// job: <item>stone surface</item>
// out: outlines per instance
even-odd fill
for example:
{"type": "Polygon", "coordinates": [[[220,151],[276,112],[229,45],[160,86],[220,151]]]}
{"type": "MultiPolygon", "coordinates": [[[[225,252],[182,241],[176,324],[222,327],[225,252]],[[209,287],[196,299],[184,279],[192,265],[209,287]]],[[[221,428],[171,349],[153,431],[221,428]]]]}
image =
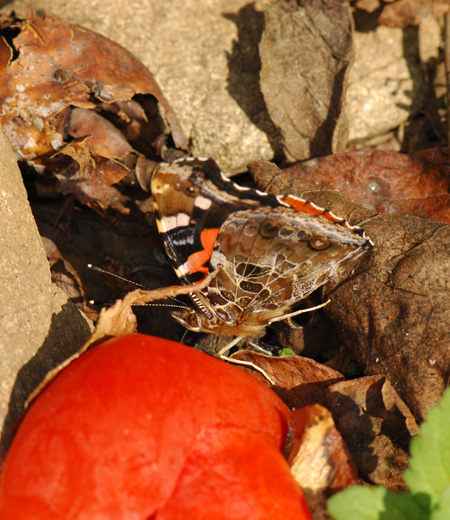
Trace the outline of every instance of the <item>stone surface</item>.
{"type": "Polygon", "coordinates": [[[347,117],[349,121],[349,141],[361,140],[385,133],[406,121],[409,116],[417,112],[421,106],[425,92],[421,66],[418,60],[419,53],[416,29],[406,30],[383,26],[378,26],[375,30],[366,32],[355,32],[354,37],[355,59],[349,74],[347,97],[347,117]]]}
{"type": "Polygon", "coordinates": [[[81,346],[90,333],[89,324],[74,305],[67,301],[65,294],[52,284],[49,266],[38,230],[29,205],[25,188],[13,152],[4,136],[0,134],[0,379],[0,424],[4,423],[0,449],[1,455],[10,441],[12,423],[19,417],[26,399],[30,393],[44,377],[48,370],[58,364],[81,346]]]}
{"type": "Polygon", "coordinates": [[[7,413],[10,393],[15,381],[18,370],[27,362],[43,342],[48,333],[51,321],[52,296],[50,270],[39,233],[28,203],[26,191],[13,152],[4,136],[0,134],[0,313],[0,419],[1,423],[7,413]]]}

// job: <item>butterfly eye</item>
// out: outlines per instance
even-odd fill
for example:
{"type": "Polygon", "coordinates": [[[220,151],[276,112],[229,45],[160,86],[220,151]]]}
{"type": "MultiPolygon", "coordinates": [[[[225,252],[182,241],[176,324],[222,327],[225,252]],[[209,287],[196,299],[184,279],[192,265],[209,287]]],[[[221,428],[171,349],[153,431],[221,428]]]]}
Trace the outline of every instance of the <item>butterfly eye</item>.
{"type": "Polygon", "coordinates": [[[329,241],[328,240],[316,237],[317,238],[313,238],[308,242],[311,249],[316,250],[322,250],[327,249],[331,245],[329,241]]]}

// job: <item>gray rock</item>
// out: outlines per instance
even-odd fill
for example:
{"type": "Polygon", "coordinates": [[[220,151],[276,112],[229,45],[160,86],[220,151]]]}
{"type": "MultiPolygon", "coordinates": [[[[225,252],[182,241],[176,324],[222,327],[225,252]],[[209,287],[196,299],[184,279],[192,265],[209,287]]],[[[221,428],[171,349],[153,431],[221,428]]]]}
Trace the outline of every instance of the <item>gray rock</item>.
{"type": "Polygon", "coordinates": [[[53,368],[80,347],[90,334],[90,327],[86,320],[72,303],[68,302],[65,294],[51,282],[50,270],[40,236],[28,202],[27,195],[12,149],[4,136],[0,132],[0,382],[0,424],[4,423],[0,448],[3,454],[11,439],[11,426],[22,412],[25,401],[29,394],[45,376],[49,369],[53,368]]]}
{"type": "Polygon", "coordinates": [[[0,134],[0,294],[0,418],[2,422],[7,413],[10,394],[19,370],[31,358],[47,336],[51,321],[52,295],[50,271],[44,249],[28,202],[27,195],[12,149],[4,136],[0,134]]]}
{"type": "Polygon", "coordinates": [[[399,126],[420,109],[425,93],[425,86],[421,65],[417,58],[419,54],[417,37],[415,31],[383,26],[378,26],[375,30],[364,33],[355,31],[354,38],[355,58],[349,74],[347,94],[347,116],[349,123],[349,141],[363,140],[386,132],[399,126]]]}

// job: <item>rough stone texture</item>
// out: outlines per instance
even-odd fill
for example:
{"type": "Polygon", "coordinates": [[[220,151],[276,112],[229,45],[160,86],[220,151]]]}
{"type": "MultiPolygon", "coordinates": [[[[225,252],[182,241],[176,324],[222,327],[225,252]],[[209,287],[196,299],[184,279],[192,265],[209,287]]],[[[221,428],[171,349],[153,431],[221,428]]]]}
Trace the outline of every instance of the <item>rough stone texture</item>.
{"type": "Polygon", "coordinates": [[[354,33],[355,60],[349,74],[347,97],[347,115],[349,122],[349,140],[360,140],[382,134],[400,125],[412,114],[416,113],[419,109],[425,93],[421,65],[418,59],[418,37],[416,28],[401,29],[383,26],[379,26],[373,31],[354,33]]]}
{"type": "Polygon", "coordinates": [[[51,281],[49,266],[38,230],[29,205],[25,188],[13,152],[4,136],[0,133],[0,408],[0,425],[6,420],[2,432],[0,456],[10,441],[12,424],[20,415],[25,401],[29,394],[44,377],[48,370],[58,364],[81,346],[90,333],[89,324],[79,311],[51,281]]]}
{"type": "Polygon", "coordinates": [[[49,330],[51,319],[52,297],[50,271],[45,252],[28,201],[21,174],[18,168],[13,152],[4,136],[0,134],[0,305],[0,422],[7,414],[9,397],[18,371],[30,358],[43,342],[49,330]]]}

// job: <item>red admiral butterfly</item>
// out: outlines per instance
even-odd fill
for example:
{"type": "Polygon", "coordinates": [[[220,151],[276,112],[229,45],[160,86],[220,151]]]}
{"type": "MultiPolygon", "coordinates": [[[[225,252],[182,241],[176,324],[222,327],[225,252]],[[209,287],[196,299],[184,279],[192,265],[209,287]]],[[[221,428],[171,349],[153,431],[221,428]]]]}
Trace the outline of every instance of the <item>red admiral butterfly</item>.
{"type": "Polygon", "coordinates": [[[182,284],[191,284],[201,280],[210,272],[216,273],[208,288],[189,294],[195,307],[175,312],[173,316],[187,328],[194,331],[231,335],[240,337],[258,334],[270,323],[284,319],[296,313],[289,313],[291,306],[306,297],[334,276],[340,266],[360,256],[372,243],[364,234],[363,230],[313,203],[293,196],[273,196],[255,189],[241,187],[224,176],[215,161],[211,159],[184,158],[170,164],[162,163],[153,172],[151,188],[158,229],[162,237],[167,254],[182,284]]]}

